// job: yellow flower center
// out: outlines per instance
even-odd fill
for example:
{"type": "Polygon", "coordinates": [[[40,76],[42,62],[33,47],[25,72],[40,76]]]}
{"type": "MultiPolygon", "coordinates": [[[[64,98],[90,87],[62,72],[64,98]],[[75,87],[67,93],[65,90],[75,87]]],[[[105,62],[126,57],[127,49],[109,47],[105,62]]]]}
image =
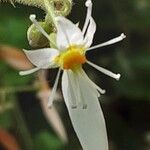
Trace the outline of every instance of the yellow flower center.
{"type": "Polygon", "coordinates": [[[63,52],[58,56],[55,59],[55,63],[59,65],[62,69],[73,69],[80,66],[86,62],[85,52],[85,48],[84,47],[74,46],[69,46],[71,47],[67,48],[67,50],[63,52]]]}

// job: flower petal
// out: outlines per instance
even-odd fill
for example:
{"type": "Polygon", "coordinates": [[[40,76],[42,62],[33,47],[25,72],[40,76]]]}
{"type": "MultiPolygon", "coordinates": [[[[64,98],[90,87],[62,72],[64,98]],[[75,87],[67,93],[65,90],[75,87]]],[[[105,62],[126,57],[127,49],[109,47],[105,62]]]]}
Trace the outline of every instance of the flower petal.
{"type": "Polygon", "coordinates": [[[54,63],[53,65],[53,59],[57,56],[59,55],[59,51],[55,49],[49,48],[42,48],[44,49],[32,50],[24,50],[25,53],[27,57],[31,62],[33,64],[39,68],[43,68],[44,69],[48,68],[53,67],[54,63]]]}
{"type": "Polygon", "coordinates": [[[76,26],[77,25],[73,23],[69,20],[63,17],[58,17],[56,18],[57,22],[57,45],[60,50],[64,50],[71,45],[79,45],[83,44],[83,36],[81,30],[76,26]]]}
{"type": "Polygon", "coordinates": [[[91,17],[90,19],[90,23],[86,33],[85,39],[83,40],[85,40],[85,44],[87,48],[89,48],[93,42],[94,35],[96,30],[96,24],[93,18],[91,17]]]}
{"type": "MultiPolygon", "coordinates": [[[[72,71],[64,71],[62,81],[62,88],[64,97],[69,113],[73,126],[82,146],[84,150],[96,150],[100,149],[104,150],[108,150],[108,145],[106,129],[105,125],[105,121],[103,115],[97,96],[97,90],[88,82],[86,78],[79,73],[78,75],[73,73],[72,71]],[[71,105],[73,100],[72,94],[76,96],[77,91],[81,93],[80,94],[80,98],[79,102],[83,101],[83,100],[87,103],[87,108],[83,110],[83,107],[77,105],[77,109],[72,109],[71,105]],[[70,90],[70,88],[71,84],[69,80],[69,76],[73,76],[77,79],[80,86],[80,90],[76,88],[77,89],[70,90]]],[[[74,82],[76,81],[71,81],[74,82]]]]}

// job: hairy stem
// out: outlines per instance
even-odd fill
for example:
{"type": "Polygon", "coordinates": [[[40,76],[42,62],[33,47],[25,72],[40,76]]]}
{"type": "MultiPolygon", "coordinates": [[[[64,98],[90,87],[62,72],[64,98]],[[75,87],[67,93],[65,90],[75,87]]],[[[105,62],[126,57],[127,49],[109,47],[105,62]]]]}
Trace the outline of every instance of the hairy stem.
{"type": "MultiPolygon", "coordinates": [[[[57,13],[63,15],[63,16],[67,16],[70,12],[72,7],[72,0],[47,0],[50,2],[54,2],[55,4],[55,8],[57,13]]],[[[38,7],[44,10],[46,10],[44,2],[44,0],[0,0],[0,2],[10,2],[11,4],[18,3],[25,5],[38,7]]]]}

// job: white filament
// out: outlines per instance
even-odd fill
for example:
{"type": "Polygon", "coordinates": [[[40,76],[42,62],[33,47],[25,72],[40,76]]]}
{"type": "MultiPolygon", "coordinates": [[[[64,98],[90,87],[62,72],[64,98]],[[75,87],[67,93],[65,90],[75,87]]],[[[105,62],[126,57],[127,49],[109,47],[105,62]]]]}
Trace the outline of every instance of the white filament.
{"type": "Polygon", "coordinates": [[[85,22],[83,28],[82,32],[83,34],[84,35],[86,31],[88,24],[89,23],[92,12],[92,1],[91,0],[87,0],[85,4],[87,8],[87,13],[85,22]]]}
{"type": "Polygon", "coordinates": [[[82,82],[80,82],[81,78],[83,77],[80,72],[77,72],[77,77],[74,77],[78,91],[77,93],[78,99],[79,99],[81,104],[82,104],[82,108],[85,109],[87,109],[87,105],[85,100],[83,96],[83,93],[81,88],[82,86],[81,87],[82,82]]]}
{"type": "Polygon", "coordinates": [[[73,109],[77,108],[77,102],[78,96],[77,95],[79,94],[74,94],[76,93],[74,92],[79,93],[75,91],[77,89],[75,88],[76,86],[74,83],[75,81],[73,77],[73,74],[72,74],[67,71],[66,70],[67,73],[68,81],[70,84],[70,91],[73,91],[69,94],[73,95],[71,96],[75,98],[72,98],[71,101],[72,105],[71,103],[72,110],[73,109]]]}
{"type": "Polygon", "coordinates": [[[55,82],[52,90],[51,93],[48,103],[48,107],[51,107],[53,102],[56,95],[56,91],[58,86],[59,79],[60,77],[61,69],[59,69],[57,74],[55,82]]]}
{"type": "Polygon", "coordinates": [[[46,32],[41,26],[36,19],[36,15],[35,14],[31,14],[33,15],[29,15],[31,16],[29,17],[32,22],[41,33],[54,45],[56,46],[56,44],[51,40],[49,36],[46,32]]]}
{"type": "Polygon", "coordinates": [[[30,15],[29,19],[30,17],[30,19],[39,31],[49,40],[50,40],[49,36],[46,32],[40,25],[36,19],[36,15],[32,14],[33,15],[30,15]]]}
{"type": "Polygon", "coordinates": [[[35,67],[37,68],[35,68],[28,70],[24,71],[20,71],[19,74],[20,75],[22,76],[31,74],[41,69],[42,68],[35,67]]]}
{"type": "Polygon", "coordinates": [[[126,39],[126,36],[123,32],[120,36],[110,40],[101,44],[99,44],[89,48],[87,51],[91,50],[102,47],[116,43],[122,41],[125,37],[126,39]]]}
{"type": "Polygon", "coordinates": [[[101,88],[92,81],[86,74],[82,69],[81,71],[83,77],[84,75],[84,78],[86,78],[88,82],[102,94],[105,94],[106,90],[105,90],[101,88]]]}
{"type": "Polygon", "coordinates": [[[96,64],[93,63],[89,61],[87,61],[88,64],[96,69],[101,72],[104,73],[104,74],[109,76],[117,80],[119,80],[121,75],[119,74],[115,74],[112,72],[106,69],[96,65],[96,64]]]}

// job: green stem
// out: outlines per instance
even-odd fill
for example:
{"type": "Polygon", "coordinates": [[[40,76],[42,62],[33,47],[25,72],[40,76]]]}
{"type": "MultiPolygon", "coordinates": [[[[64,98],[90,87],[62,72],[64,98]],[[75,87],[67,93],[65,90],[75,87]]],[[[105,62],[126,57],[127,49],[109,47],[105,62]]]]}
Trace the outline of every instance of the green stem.
{"type": "Polygon", "coordinates": [[[55,12],[54,11],[54,2],[53,1],[49,2],[48,0],[44,0],[45,7],[47,11],[48,15],[47,13],[45,20],[46,19],[45,21],[49,20],[48,21],[48,22],[52,22],[56,28],[55,12]]]}
{"type": "Polygon", "coordinates": [[[72,5],[72,0],[44,0],[45,8],[47,12],[47,14],[45,18],[45,22],[51,23],[52,22],[55,26],[56,28],[56,22],[55,18],[58,16],[67,16],[71,11],[72,7],[73,3],[72,5]],[[60,4],[60,7],[57,6],[57,2],[59,6],[60,4]]]}
{"type": "Polygon", "coordinates": [[[20,138],[23,149],[24,150],[34,150],[33,146],[33,142],[30,134],[25,121],[21,110],[19,105],[17,101],[15,101],[15,103],[13,111],[14,118],[16,123],[16,127],[17,133],[20,138]]]}

